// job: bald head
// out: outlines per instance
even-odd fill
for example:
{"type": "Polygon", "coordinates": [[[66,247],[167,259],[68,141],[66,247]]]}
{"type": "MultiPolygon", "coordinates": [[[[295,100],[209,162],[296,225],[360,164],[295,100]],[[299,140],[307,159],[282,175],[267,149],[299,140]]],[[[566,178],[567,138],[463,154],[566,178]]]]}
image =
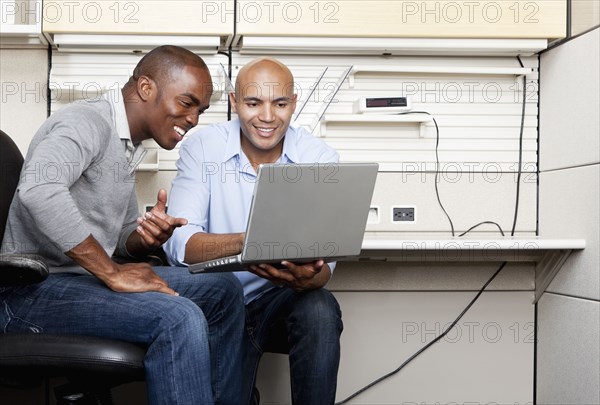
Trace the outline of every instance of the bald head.
{"type": "Polygon", "coordinates": [[[240,125],[241,147],[255,169],[262,163],[275,162],[281,155],[283,148],[283,143],[296,107],[297,97],[294,90],[294,81],[292,73],[283,63],[271,58],[260,58],[247,63],[238,73],[235,92],[230,94],[230,102],[239,119],[240,125]]]}
{"type": "Polygon", "coordinates": [[[199,68],[208,72],[208,69],[204,61],[198,56],[192,52],[184,48],[170,45],[164,45],[154,49],[144,56],[138,63],[135,68],[133,74],[125,86],[125,90],[131,87],[135,87],[135,83],[143,76],[147,77],[156,82],[159,89],[168,82],[176,78],[176,74],[180,72],[186,66],[199,68]]]}
{"type": "Polygon", "coordinates": [[[294,79],[292,74],[288,67],[276,59],[266,57],[262,57],[254,60],[248,63],[241,68],[237,76],[235,90],[237,96],[242,98],[246,87],[256,85],[263,86],[267,83],[277,82],[276,86],[281,86],[287,89],[292,93],[294,88],[294,79]],[[254,79],[259,77],[266,78],[267,82],[263,83],[254,83],[254,79]]]}

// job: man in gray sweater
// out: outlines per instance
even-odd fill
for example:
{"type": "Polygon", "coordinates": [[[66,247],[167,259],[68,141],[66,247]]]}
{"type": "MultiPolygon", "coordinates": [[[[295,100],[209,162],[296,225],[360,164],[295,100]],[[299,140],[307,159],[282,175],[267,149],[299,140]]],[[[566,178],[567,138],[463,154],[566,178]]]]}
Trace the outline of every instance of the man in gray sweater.
{"type": "Polygon", "coordinates": [[[187,220],[167,215],[165,208],[167,198],[165,190],[158,191],[157,203],[151,211],[139,218],[134,187],[134,169],[144,156],[143,140],[152,139],[165,149],[173,149],[208,107],[212,89],[211,76],[202,59],[186,49],[164,45],[148,53],[137,65],[132,76],[121,91],[112,91],[95,100],[76,102],[53,114],[41,127],[31,142],[10,211],[1,253],[34,253],[42,255],[52,267],[50,277],[41,284],[22,287],[0,288],[0,331],[91,335],[137,342],[148,346],[145,362],[149,403],[154,404],[239,404],[239,362],[244,320],[243,294],[239,281],[231,274],[191,276],[184,267],[152,267],[146,263],[119,264],[112,260],[113,254],[126,257],[142,257],[162,245],[176,228],[187,224],[187,220]]]}

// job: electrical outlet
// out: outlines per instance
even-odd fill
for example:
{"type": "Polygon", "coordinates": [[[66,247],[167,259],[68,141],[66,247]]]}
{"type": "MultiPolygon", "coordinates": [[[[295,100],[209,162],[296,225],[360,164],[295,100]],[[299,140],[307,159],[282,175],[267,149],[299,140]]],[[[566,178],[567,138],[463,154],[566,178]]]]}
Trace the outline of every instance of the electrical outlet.
{"type": "Polygon", "coordinates": [[[395,222],[415,222],[415,207],[393,207],[392,220],[395,222]]]}

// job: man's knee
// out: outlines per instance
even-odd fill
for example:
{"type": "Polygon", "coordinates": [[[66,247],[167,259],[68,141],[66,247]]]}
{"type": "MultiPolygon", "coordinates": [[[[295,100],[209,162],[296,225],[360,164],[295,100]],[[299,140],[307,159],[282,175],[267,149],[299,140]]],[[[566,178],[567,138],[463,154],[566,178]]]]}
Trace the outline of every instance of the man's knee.
{"type": "Polygon", "coordinates": [[[241,283],[238,278],[231,273],[222,273],[218,274],[214,274],[210,275],[212,283],[223,291],[225,298],[229,298],[238,300],[241,299],[243,300],[243,289],[241,283]]]}
{"type": "Polygon", "coordinates": [[[199,336],[208,336],[208,323],[202,311],[194,302],[182,297],[173,299],[166,305],[164,305],[161,311],[156,315],[159,319],[158,326],[161,331],[172,331],[176,330],[183,334],[189,334],[199,336]]]}
{"type": "Polygon", "coordinates": [[[305,293],[301,300],[299,300],[299,311],[296,311],[299,317],[304,318],[305,322],[308,322],[314,325],[320,325],[332,327],[341,331],[342,327],[342,316],[340,306],[332,293],[324,289],[319,289],[305,293]]]}

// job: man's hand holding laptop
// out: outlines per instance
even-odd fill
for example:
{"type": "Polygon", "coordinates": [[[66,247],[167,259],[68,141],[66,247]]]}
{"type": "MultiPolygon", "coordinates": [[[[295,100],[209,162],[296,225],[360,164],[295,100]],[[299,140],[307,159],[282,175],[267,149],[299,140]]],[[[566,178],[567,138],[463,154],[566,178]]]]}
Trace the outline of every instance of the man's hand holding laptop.
{"type": "Polygon", "coordinates": [[[323,287],[329,280],[331,276],[331,272],[328,265],[321,259],[308,263],[295,263],[288,261],[280,262],[286,269],[279,269],[268,264],[251,265],[248,269],[256,275],[268,280],[277,285],[291,288],[297,292],[305,291],[323,287]]]}

